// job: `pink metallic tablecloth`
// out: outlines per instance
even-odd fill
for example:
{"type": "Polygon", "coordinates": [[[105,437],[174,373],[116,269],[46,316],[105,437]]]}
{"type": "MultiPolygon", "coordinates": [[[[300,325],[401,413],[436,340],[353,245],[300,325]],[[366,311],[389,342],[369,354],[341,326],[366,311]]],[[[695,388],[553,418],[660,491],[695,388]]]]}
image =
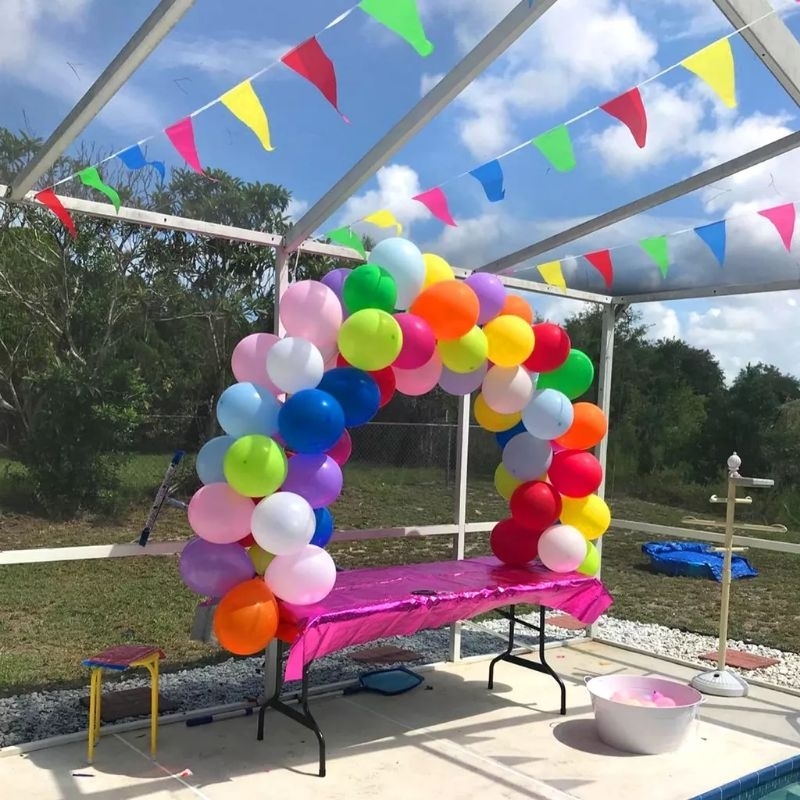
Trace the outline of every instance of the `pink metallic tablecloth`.
{"type": "Polygon", "coordinates": [[[611,596],[599,580],[575,573],[556,574],[537,564],[510,568],[492,557],[381,568],[366,568],[339,573],[335,588],[322,602],[309,606],[281,604],[282,638],[290,642],[285,680],[300,680],[305,665],[320,657],[350,646],[367,643],[387,636],[410,635],[425,629],[434,629],[511,604],[532,604],[566,612],[587,624],[595,622],[613,602],[611,596]]]}

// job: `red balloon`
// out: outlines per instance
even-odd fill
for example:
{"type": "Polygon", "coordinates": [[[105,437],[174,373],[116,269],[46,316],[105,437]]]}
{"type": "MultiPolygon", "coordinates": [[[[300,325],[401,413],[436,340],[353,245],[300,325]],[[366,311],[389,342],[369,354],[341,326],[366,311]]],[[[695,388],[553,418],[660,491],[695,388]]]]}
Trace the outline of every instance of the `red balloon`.
{"type": "Polygon", "coordinates": [[[514,566],[522,566],[533,560],[537,555],[540,534],[534,533],[521,527],[514,519],[508,518],[497,523],[491,533],[490,538],[490,547],[495,556],[503,563],[514,566]]]}
{"type": "Polygon", "coordinates": [[[555,523],[561,514],[562,506],[561,496],[553,486],[543,481],[529,481],[518,486],[510,498],[510,509],[513,520],[524,529],[536,533],[540,533],[555,523]]]}
{"type": "Polygon", "coordinates": [[[594,493],[601,484],[603,475],[602,468],[597,458],[589,452],[574,450],[563,450],[554,454],[551,465],[548,471],[548,477],[554,488],[563,496],[573,498],[582,498],[594,493]]]}
{"type": "Polygon", "coordinates": [[[553,371],[562,365],[568,357],[571,347],[571,341],[566,331],[561,327],[553,323],[546,322],[532,325],[535,337],[535,345],[532,353],[523,365],[530,371],[538,373],[553,371]]]}
{"type": "Polygon", "coordinates": [[[352,440],[349,433],[346,429],[340,438],[330,450],[326,451],[326,455],[333,459],[339,466],[343,466],[347,462],[351,455],[352,451],[352,440]]]}
{"type": "Polygon", "coordinates": [[[237,542],[241,546],[244,548],[248,548],[255,545],[257,543],[251,533],[247,535],[247,536],[237,542]]]}
{"type": "Polygon", "coordinates": [[[396,388],[396,378],[393,368],[390,366],[380,370],[369,373],[377,383],[380,393],[380,409],[388,404],[394,395],[396,388]]]}

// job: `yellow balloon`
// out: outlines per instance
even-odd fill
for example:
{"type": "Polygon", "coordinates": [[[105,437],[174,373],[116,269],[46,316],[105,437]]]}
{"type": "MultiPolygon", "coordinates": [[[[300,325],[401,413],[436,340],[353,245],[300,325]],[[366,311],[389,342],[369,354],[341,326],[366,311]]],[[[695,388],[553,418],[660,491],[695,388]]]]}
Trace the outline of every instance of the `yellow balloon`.
{"type": "Polygon", "coordinates": [[[437,345],[444,366],[456,373],[469,373],[477,370],[485,363],[488,353],[488,345],[485,334],[481,328],[475,326],[466,334],[458,339],[440,341],[437,345]]]}
{"type": "Polygon", "coordinates": [[[565,497],[562,498],[562,510],[560,518],[562,523],[577,528],[587,540],[593,540],[599,538],[608,530],[611,520],[611,512],[605,501],[595,493],[586,497],[577,499],[565,497]]]}
{"type": "Polygon", "coordinates": [[[252,561],[257,574],[263,576],[267,568],[273,559],[274,555],[264,550],[256,544],[248,548],[248,553],[252,561]]]}
{"type": "Polygon", "coordinates": [[[495,411],[487,405],[481,393],[476,397],[473,408],[473,412],[476,420],[480,427],[492,433],[496,433],[510,429],[520,422],[521,418],[521,413],[508,414],[501,414],[495,411]]]}
{"type": "Polygon", "coordinates": [[[441,257],[427,252],[423,257],[425,268],[425,279],[423,285],[423,290],[436,283],[455,279],[455,274],[449,264],[441,257]]]}
{"type": "Polygon", "coordinates": [[[530,324],[519,317],[511,315],[500,315],[486,324],[483,329],[488,343],[488,359],[496,365],[503,367],[516,367],[526,361],[533,351],[535,342],[534,332],[530,324]]]}
{"type": "Polygon", "coordinates": [[[497,491],[504,500],[508,501],[516,488],[524,482],[511,475],[501,462],[495,470],[494,479],[494,484],[497,491]]]}

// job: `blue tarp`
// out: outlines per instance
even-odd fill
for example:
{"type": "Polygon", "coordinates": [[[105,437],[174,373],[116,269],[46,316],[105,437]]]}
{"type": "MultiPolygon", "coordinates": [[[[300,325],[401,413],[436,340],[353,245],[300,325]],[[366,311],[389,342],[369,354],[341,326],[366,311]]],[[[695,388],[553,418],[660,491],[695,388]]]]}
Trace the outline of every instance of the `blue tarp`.
{"type": "MultiPolygon", "coordinates": [[[[724,553],[715,551],[711,545],[698,542],[672,541],[670,542],[650,542],[642,545],[642,551],[649,558],[654,569],[659,572],[674,576],[703,577],[721,581],[723,568],[724,553]]],[[[758,572],[744,557],[733,554],[731,566],[732,578],[736,579],[757,576],[758,572]]]]}

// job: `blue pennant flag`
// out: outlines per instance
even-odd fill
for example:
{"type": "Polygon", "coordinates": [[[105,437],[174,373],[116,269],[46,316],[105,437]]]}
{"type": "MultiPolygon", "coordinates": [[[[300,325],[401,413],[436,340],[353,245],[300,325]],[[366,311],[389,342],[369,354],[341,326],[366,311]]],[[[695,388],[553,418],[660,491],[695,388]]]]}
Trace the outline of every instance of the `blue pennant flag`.
{"type": "Polygon", "coordinates": [[[469,173],[481,183],[487,198],[491,202],[497,202],[505,199],[504,178],[502,168],[498,160],[494,160],[481,165],[469,173]]]}
{"type": "Polygon", "coordinates": [[[165,179],[166,171],[164,162],[155,160],[151,161],[147,160],[140,146],[136,144],[118,154],[118,157],[128,169],[135,170],[141,169],[147,166],[151,166],[157,170],[163,180],[165,179]]]}
{"type": "Polygon", "coordinates": [[[694,229],[695,233],[710,249],[720,265],[724,266],[726,251],[726,230],[725,221],[721,220],[694,229]]]}

